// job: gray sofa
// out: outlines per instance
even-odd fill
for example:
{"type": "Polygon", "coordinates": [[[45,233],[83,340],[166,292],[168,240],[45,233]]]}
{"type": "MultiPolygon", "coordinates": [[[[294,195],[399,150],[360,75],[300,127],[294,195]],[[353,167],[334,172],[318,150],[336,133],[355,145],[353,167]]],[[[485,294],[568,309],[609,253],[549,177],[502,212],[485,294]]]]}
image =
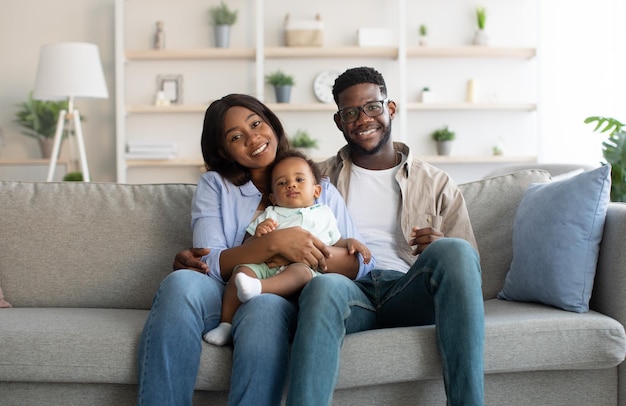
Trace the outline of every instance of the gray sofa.
{"type": "MultiPolygon", "coordinates": [[[[136,352],[140,333],[159,282],[170,272],[174,253],[191,245],[189,208],[195,186],[178,184],[146,185],[0,182],[0,286],[12,308],[0,308],[0,404],[5,405],[131,405],[136,395],[136,352]]],[[[550,180],[546,171],[530,170],[462,185],[481,252],[486,320],[485,369],[485,404],[490,405],[626,405],[626,374],[622,364],[626,349],[626,336],[622,325],[626,320],[626,204],[611,203],[608,211],[590,311],[581,315],[538,304],[496,300],[512,258],[511,232],[515,213],[528,184],[550,180]]],[[[445,405],[445,397],[434,326],[375,330],[347,336],[343,347],[341,370],[334,401],[338,405],[445,405]]],[[[229,385],[232,349],[204,344],[195,400],[197,404],[225,404],[229,385]]]]}

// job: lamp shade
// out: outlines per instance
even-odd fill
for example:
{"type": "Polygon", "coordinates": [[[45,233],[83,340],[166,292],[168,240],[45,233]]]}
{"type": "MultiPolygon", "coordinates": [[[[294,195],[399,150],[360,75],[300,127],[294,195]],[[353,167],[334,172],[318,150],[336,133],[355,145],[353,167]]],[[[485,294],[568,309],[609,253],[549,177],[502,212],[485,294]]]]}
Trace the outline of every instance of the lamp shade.
{"type": "Polygon", "coordinates": [[[77,97],[108,98],[108,94],[98,49],[95,44],[73,42],[75,43],[61,43],[45,45],[41,48],[35,85],[33,94],[33,98],[40,100],[59,100],[77,97]]]}

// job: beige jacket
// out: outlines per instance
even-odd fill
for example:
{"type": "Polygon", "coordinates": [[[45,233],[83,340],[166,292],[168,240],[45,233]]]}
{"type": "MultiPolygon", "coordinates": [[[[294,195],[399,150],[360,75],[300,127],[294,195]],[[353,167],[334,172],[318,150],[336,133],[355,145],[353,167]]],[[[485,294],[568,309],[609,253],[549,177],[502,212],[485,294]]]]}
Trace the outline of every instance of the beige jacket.
{"type": "MultiPolygon", "coordinates": [[[[450,177],[443,171],[427,163],[412,157],[409,147],[402,143],[394,142],[394,149],[403,153],[406,158],[402,170],[397,172],[396,179],[400,187],[402,199],[401,225],[403,236],[401,251],[401,256],[409,265],[416,261],[409,244],[412,227],[433,227],[442,231],[446,237],[455,237],[465,239],[477,249],[477,244],[475,239],[464,199],[458,187],[450,177]]],[[[324,176],[329,176],[331,181],[337,188],[343,197],[347,200],[352,162],[351,163],[348,146],[345,146],[334,156],[318,164],[324,176]]]]}

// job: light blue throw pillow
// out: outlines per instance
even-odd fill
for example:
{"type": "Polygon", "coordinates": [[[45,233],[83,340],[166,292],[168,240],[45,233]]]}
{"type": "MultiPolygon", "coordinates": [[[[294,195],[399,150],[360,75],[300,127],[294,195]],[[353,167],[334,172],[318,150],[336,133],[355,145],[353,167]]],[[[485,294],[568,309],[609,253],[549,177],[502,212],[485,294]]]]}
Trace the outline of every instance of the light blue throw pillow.
{"type": "Polygon", "coordinates": [[[554,306],[562,309],[581,313],[589,310],[589,301],[591,296],[606,213],[610,197],[610,166],[605,165],[564,180],[543,184],[532,184],[526,191],[516,214],[513,229],[513,258],[502,289],[497,298],[516,301],[538,302],[554,306]]]}

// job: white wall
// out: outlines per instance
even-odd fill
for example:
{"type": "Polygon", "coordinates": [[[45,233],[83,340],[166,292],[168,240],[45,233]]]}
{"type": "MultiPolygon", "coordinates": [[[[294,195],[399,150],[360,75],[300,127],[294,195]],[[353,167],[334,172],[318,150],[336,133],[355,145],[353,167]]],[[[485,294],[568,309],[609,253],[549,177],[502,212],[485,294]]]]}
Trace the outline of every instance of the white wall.
{"type": "Polygon", "coordinates": [[[544,162],[578,162],[596,164],[602,160],[601,144],[607,135],[592,133],[593,125],[582,123],[586,117],[598,115],[614,117],[626,123],[626,75],[624,71],[626,64],[626,2],[618,0],[573,1],[563,0],[540,1],[540,111],[540,129],[541,141],[539,159],[544,162]]]}
{"type": "MultiPolygon", "coordinates": [[[[537,30],[539,53],[537,64],[539,71],[539,116],[540,146],[539,157],[540,161],[597,163],[601,158],[601,142],[605,136],[591,133],[591,125],[582,124],[582,120],[589,115],[608,115],[626,121],[626,103],[623,99],[626,77],[622,72],[625,65],[626,34],[622,23],[626,20],[626,6],[622,0],[603,0],[574,2],[565,0],[537,0],[539,19],[537,30]]],[[[39,159],[39,148],[35,141],[20,134],[20,130],[13,121],[17,103],[23,101],[33,86],[40,46],[49,42],[70,41],[82,41],[95,43],[99,46],[110,96],[108,100],[79,100],[76,105],[88,119],[83,125],[92,178],[97,181],[115,181],[115,146],[113,16],[114,0],[0,0],[0,126],[4,134],[4,145],[0,147],[0,159],[39,159]]],[[[372,5],[383,8],[384,2],[364,1],[363,6],[350,9],[350,19],[360,19],[359,13],[370,13],[372,5]]],[[[506,1],[484,2],[497,14],[507,12],[506,1]]],[[[451,14],[429,16],[427,8],[420,17],[446,20],[451,14]]],[[[314,3],[308,3],[299,17],[305,17],[314,3]]],[[[516,30],[511,30],[509,40],[516,41],[516,30]]],[[[460,24],[447,23],[452,33],[460,24]]],[[[446,36],[452,38],[462,35],[457,32],[446,36]]],[[[410,24],[419,24],[420,18],[416,17],[410,24]]],[[[510,42],[506,45],[528,45],[510,42]]],[[[207,1],[207,7],[217,2],[207,1]]],[[[186,0],[178,2],[183,7],[186,0]]],[[[498,28],[498,21],[491,20],[498,28]]]]}

